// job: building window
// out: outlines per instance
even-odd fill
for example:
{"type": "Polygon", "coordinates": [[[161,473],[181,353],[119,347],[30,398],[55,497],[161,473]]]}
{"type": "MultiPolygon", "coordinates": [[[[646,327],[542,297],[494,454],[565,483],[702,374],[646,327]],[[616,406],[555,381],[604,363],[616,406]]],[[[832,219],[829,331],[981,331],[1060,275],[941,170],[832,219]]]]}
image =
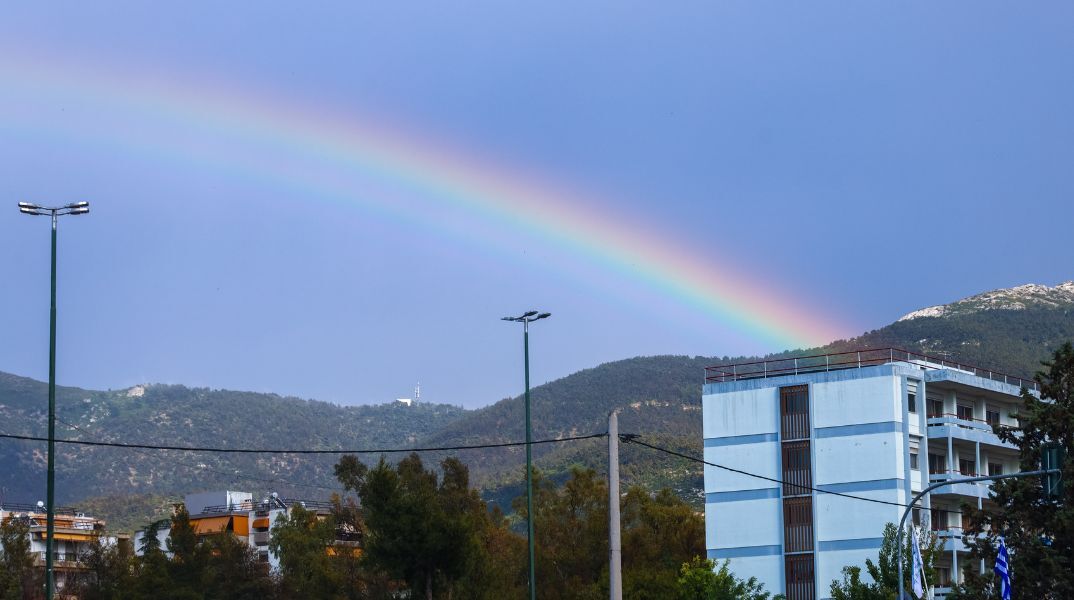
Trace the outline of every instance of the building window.
{"type": "Polygon", "coordinates": [[[1003,475],[1003,467],[1001,463],[988,462],[988,467],[989,475],[995,476],[996,475],[1003,475]]]}
{"type": "Polygon", "coordinates": [[[813,550],[813,529],[812,496],[802,496],[801,497],[787,498],[783,500],[783,509],[785,536],[785,552],[807,552],[813,550]]]}
{"type": "Polygon", "coordinates": [[[950,569],[947,567],[941,567],[937,566],[935,569],[936,578],[938,587],[950,587],[951,583],[950,578],[950,569]]]}
{"type": "Polygon", "coordinates": [[[909,456],[910,466],[911,470],[919,470],[918,453],[916,452],[911,452],[909,456]]]}
{"type": "Polygon", "coordinates": [[[913,524],[920,526],[921,524],[921,508],[912,508],[912,520],[913,524]]]}
{"type": "Polygon", "coordinates": [[[947,469],[946,462],[946,458],[944,455],[929,453],[928,457],[929,461],[929,474],[940,474],[945,473],[947,469]]]}
{"type": "Polygon", "coordinates": [[[908,393],[908,412],[913,413],[917,413],[916,400],[916,393],[908,393]]]}
{"type": "Polygon", "coordinates": [[[988,405],[986,412],[986,422],[994,428],[1000,426],[1000,413],[998,408],[994,406],[988,405]]]}
{"type": "Polygon", "coordinates": [[[782,444],[783,496],[791,496],[809,494],[812,486],[811,479],[811,468],[810,445],[809,440],[795,441],[782,444]]]}
{"type": "Polygon", "coordinates": [[[948,529],[948,511],[937,508],[932,508],[930,512],[930,529],[933,531],[944,531],[948,529]]]}
{"type": "Polygon", "coordinates": [[[786,555],[786,600],[815,600],[814,567],[814,558],[812,553],[792,555],[786,555]]]}
{"type": "Polygon", "coordinates": [[[808,391],[808,387],[804,385],[780,388],[782,437],[783,441],[809,439],[810,435],[808,391]]]}
{"type": "Polygon", "coordinates": [[[927,417],[932,418],[937,418],[942,417],[944,412],[943,401],[936,399],[929,399],[928,404],[927,417]]]}
{"type": "Polygon", "coordinates": [[[959,471],[961,475],[973,477],[977,475],[976,470],[976,466],[975,461],[966,459],[959,459],[959,471]]]}
{"type": "Polygon", "coordinates": [[[961,420],[973,420],[973,407],[961,404],[957,404],[957,418],[961,420]]]}

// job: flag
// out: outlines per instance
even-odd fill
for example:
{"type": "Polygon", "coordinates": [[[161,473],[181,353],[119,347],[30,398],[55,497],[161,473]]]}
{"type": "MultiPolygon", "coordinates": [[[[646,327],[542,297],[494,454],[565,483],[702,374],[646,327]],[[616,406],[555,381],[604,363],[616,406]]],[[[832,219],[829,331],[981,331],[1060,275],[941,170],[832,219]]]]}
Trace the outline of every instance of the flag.
{"type": "Polygon", "coordinates": [[[1009,571],[1009,557],[1007,548],[1003,537],[1000,537],[996,560],[994,568],[994,572],[999,578],[1000,599],[1004,600],[1011,600],[1011,587],[1009,571]]]}
{"type": "Polygon", "coordinates": [[[925,597],[925,587],[923,583],[923,576],[924,568],[922,558],[920,552],[920,544],[916,527],[912,527],[912,591],[917,598],[922,599],[925,597]]]}

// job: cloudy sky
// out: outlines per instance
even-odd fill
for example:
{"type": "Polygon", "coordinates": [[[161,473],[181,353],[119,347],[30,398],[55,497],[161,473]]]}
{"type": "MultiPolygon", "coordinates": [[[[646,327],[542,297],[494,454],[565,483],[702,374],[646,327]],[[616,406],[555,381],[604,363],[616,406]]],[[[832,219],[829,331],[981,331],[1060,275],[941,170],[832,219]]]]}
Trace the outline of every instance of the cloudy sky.
{"type": "Polygon", "coordinates": [[[532,328],[533,378],[540,383],[607,361],[645,354],[733,355],[769,352],[857,335],[923,306],[1029,281],[1051,285],[1074,278],[1070,223],[1074,221],[1074,6],[1067,2],[768,3],[474,2],[457,3],[209,3],[9,3],[0,8],[0,207],[0,282],[0,370],[40,378],[47,376],[48,222],[18,214],[15,202],[92,202],[92,213],[60,222],[59,383],[106,389],[155,382],[266,391],[352,404],[408,397],[419,380],[426,400],[478,407],[522,391],[521,328],[498,319],[536,307],[554,314],[532,328]]]}

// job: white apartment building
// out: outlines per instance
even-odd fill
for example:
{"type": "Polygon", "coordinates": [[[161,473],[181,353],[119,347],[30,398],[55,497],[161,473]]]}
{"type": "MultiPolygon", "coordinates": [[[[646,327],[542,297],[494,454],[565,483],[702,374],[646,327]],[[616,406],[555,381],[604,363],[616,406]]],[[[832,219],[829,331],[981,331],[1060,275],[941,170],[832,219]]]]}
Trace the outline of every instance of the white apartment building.
{"type": "MultiPolygon", "coordinates": [[[[274,493],[255,503],[251,492],[217,491],[185,495],[183,503],[189,514],[191,526],[199,538],[223,534],[230,535],[250,546],[256,553],[259,560],[274,570],[279,569],[279,557],[270,550],[271,532],[281,514],[290,514],[293,507],[299,505],[323,519],[330,514],[332,506],[329,502],[282,499],[274,493]]],[[[349,547],[355,551],[360,547],[361,533],[339,528],[330,553],[336,552],[335,547],[349,547]]],[[[156,533],[160,549],[170,556],[166,545],[170,534],[170,521],[158,522],[156,533]]],[[[141,555],[148,528],[135,532],[134,545],[136,553],[141,555]]]]}
{"type": "MultiPolygon", "coordinates": [[[[65,507],[56,507],[54,511],[54,525],[53,564],[56,589],[60,595],[70,582],[88,570],[83,561],[92,544],[97,541],[106,546],[129,542],[129,535],[106,534],[104,521],[65,507]]],[[[47,545],[47,514],[41,502],[36,505],[6,503],[0,506],[0,523],[12,520],[24,521],[28,525],[29,549],[34,561],[34,567],[43,571],[46,567],[47,545]]]]}
{"type": "MultiPolygon", "coordinates": [[[[1021,405],[1020,387],[1037,390],[1034,382],[938,358],[887,348],[808,357],[708,367],[703,392],[703,432],[705,461],[770,478],[764,479],[705,466],[706,543],[709,559],[730,560],[732,570],[740,577],[756,576],[771,592],[785,594],[788,600],[817,600],[830,597],[830,582],[842,579],[841,568],[877,558],[885,523],[898,523],[905,505],[929,483],[958,477],[1016,472],[1020,466],[1015,446],[1000,441],[992,427],[1018,426],[1013,416],[1021,405]],[[884,504],[827,494],[825,490],[894,503],[884,504]]],[[[963,500],[980,506],[988,502],[989,486],[985,484],[957,484],[939,489],[922,499],[925,514],[915,510],[914,520],[936,531],[945,544],[934,585],[937,596],[943,596],[965,569],[981,567],[966,560],[959,509],[963,500]]]]}

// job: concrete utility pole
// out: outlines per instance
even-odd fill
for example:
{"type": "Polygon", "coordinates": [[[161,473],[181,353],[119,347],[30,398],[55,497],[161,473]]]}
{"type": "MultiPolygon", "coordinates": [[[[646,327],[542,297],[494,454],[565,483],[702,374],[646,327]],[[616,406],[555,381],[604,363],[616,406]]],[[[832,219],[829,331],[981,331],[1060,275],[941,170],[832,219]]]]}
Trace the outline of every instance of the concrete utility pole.
{"type": "Polygon", "coordinates": [[[609,451],[609,555],[610,564],[609,568],[610,600],[622,600],[622,582],[620,514],[619,456],[618,451],[619,436],[618,431],[617,414],[614,410],[609,414],[608,427],[609,451]]]}

